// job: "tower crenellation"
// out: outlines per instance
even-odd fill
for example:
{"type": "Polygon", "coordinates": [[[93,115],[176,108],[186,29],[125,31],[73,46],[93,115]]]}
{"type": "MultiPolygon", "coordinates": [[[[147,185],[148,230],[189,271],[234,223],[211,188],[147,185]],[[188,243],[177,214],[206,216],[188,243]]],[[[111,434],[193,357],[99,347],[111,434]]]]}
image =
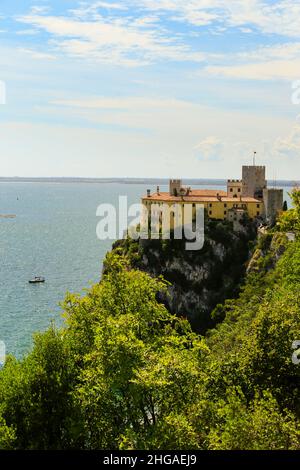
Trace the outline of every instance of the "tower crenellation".
{"type": "Polygon", "coordinates": [[[171,179],[170,182],[169,187],[169,191],[171,196],[176,196],[180,194],[180,190],[182,186],[182,180],[180,179],[171,179]]]}

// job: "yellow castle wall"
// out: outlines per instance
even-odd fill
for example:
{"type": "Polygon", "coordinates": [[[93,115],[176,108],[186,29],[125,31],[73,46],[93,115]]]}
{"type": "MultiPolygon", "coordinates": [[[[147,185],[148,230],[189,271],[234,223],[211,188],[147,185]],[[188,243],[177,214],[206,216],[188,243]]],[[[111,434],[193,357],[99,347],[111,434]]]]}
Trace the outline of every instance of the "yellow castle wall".
{"type": "MultiPolygon", "coordinates": [[[[258,216],[263,215],[264,210],[264,206],[262,202],[245,202],[237,200],[236,202],[213,201],[214,202],[207,201],[201,202],[206,210],[209,218],[221,220],[225,220],[228,214],[228,210],[233,209],[237,204],[239,208],[245,208],[250,218],[253,219],[258,216]]],[[[170,202],[164,202],[152,201],[147,198],[142,200],[143,203],[148,211],[148,213],[150,216],[152,204],[156,210],[161,210],[163,205],[167,204],[171,213],[174,203],[170,202]]],[[[178,204],[182,206],[187,205],[193,205],[192,210],[192,219],[194,219],[196,214],[196,203],[191,202],[187,201],[179,201],[174,204],[178,204]]],[[[174,227],[174,218],[171,214],[170,221],[171,229],[175,228],[174,227]]],[[[184,220],[183,223],[191,223],[191,220],[184,220]]]]}

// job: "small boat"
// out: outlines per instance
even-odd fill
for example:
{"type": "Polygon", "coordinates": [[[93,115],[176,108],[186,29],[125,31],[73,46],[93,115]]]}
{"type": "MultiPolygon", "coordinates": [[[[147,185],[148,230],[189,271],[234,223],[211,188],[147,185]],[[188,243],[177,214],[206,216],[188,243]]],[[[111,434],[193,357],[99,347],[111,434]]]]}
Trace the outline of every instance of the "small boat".
{"type": "Polygon", "coordinates": [[[30,284],[43,283],[45,282],[45,278],[44,277],[40,277],[40,276],[38,277],[34,277],[33,279],[29,280],[29,282],[30,284]]]}

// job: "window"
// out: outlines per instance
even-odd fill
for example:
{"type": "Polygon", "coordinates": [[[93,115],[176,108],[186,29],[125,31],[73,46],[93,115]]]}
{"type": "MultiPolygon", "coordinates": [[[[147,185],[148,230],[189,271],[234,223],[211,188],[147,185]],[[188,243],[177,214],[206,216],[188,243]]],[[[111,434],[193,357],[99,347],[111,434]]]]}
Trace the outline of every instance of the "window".
{"type": "Polygon", "coordinates": [[[210,209],[209,214],[210,215],[212,215],[212,211],[210,209]]]}
{"type": "Polygon", "coordinates": [[[209,207],[212,207],[212,204],[210,202],[209,207]]]}
{"type": "Polygon", "coordinates": [[[194,202],[193,204],[193,208],[195,208],[196,204],[194,202]]]}
{"type": "Polygon", "coordinates": [[[257,204],[257,208],[260,208],[260,204],[257,204]]]}
{"type": "Polygon", "coordinates": [[[233,188],[230,188],[230,192],[233,192],[233,188]]]}
{"type": "Polygon", "coordinates": [[[227,204],[225,202],[224,204],[224,208],[227,208],[227,204]]]}
{"type": "Polygon", "coordinates": [[[224,215],[227,215],[227,211],[224,211],[224,215]]]}
{"type": "Polygon", "coordinates": [[[260,214],[260,212],[257,212],[257,216],[261,215],[260,214]]]}
{"type": "Polygon", "coordinates": [[[242,189],[238,188],[238,192],[241,192],[241,190],[242,189]]]}

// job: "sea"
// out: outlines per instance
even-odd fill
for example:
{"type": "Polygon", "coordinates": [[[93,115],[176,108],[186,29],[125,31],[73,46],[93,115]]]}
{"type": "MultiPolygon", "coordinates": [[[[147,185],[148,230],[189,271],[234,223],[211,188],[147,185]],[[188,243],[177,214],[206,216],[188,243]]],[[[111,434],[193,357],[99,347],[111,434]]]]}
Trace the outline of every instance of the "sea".
{"type": "MultiPolygon", "coordinates": [[[[0,217],[0,343],[4,342],[7,354],[12,354],[19,358],[28,352],[32,346],[33,332],[43,331],[53,322],[59,326],[63,323],[61,303],[64,299],[66,292],[84,294],[89,287],[100,280],[103,260],[106,254],[111,248],[113,240],[99,240],[96,233],[97,225],[100,219],[97,215],[97,207],[102,204],[110,204],[117,208],[119,204],[119,196],[127,196],[128,205],[139,202],[141,196],[146,194],[148,188],[154,190],[157,186],[149,183],[121,182],[48,182],[0,181],[0,215],[13,215],[12,219],[0,217]],[[29,280],[35,276],[44,276],[46,281],[44,284],[29,284],[29,280]]],[[[223,185],[212,181],[208,184],[201,187],[225,189],[223,185]]],[[[285,199],[290,200],[287,194],[292,188],[285,187],[285,199]]],[[[167,186],[161,185],[161,190],[167,190],[167,186]]]]}

